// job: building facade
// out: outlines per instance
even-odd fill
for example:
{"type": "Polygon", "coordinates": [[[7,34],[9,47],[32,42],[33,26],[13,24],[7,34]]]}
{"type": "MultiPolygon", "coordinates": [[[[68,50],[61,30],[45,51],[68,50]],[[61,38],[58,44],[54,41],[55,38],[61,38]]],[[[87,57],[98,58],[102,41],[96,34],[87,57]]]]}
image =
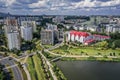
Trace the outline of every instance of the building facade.
{"type": "Polygon", "coordinates": [[[15,48],[19,50],[20,50],[20,45],[21,47],[20,40],[20,36],[18,32],[14,31],[15,32],[11,32],[7,33],[8,38],[7,36],[8,40],[8,46],[9,50],[11,50],[15,48]]]}
{"type": "Polygon", "coordinates": [[[26,41],[31,41],[33,37],[32,28],[33,27],[27,27],[21,26],[21,37],[26,41]]]}
{"type": "Polygon", "coordinates": [[[83,43],[87,40],[90,39],[92,39],[92,35],[90,33],[84,32],[72,31],[71,30],[68,34],[68,41],[77,41],[83,43]]]}
{"type": "Polygon", "coordinates": [[[54,43],[54,31],[52,30],[42,30],[41,33],[41,43],[44,44],[49,44],[53,45],[54,43]]]}
{"type": "Polygon", "coordinates": [[[68,34],[67,42],[68,41],[76,42],[76,41],[81,43],[85,45],[88,45],[97,41],[102,41],[103,40],[110,39],[110,37],[109,36],[97,35],[98,34],[91,35],[90,33],[86,32],[72,31],[71,30],[68,34]]]}
{"type": "Polygon", "coordinates": [[[37,29],[36,22],[34,21],[21,21],[21,25],[24,26],[32,27],[33,32],[36,32],[37,31],[36,27],[37,29]]]}
{"type": "Polygon", "coordinates": [[[45,24],[47,25],[47,28],[46,29],[41,31],[41,40],[42,44],[52,44],[53,45],[58,42],[59,38],[59,32],[56,25],[49,24],[45,24]]]}
{"type": "Polygon", "coordinates": [[[111,24],[107,24],[109,25],[106,25],[106,32],[111,33],[120,32],[120,25],[111,24]]]}

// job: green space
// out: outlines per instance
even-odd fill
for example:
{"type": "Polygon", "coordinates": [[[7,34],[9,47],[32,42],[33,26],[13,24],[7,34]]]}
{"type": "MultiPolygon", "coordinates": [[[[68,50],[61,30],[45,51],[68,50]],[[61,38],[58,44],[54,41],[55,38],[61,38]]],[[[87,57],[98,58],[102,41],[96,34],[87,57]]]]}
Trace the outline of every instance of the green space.
{"type": "Polygon", "coordinates": [[[6,79],[5,78],[5,77],[4,73],[2,69],[2,65],[0,65],[0,80],[6,79]]]}
{"type": "Polygon", "coordinates": [[[21,64],[20,63],[19,61],[18,63],[17,63],[19,68],[22,73],[24,80],[27,80],[27,76],[26,73],[23,68],[21,64]]]}
{"type": "Polygon", "coordinates": [[[56,75],[58,80],[67,80],[67,79],[62,72],[55,63],[52,63],[53,67],[53,71],[54,71],[56,75]]]}
{"type": "Polygon", "coordinates": [[[30,73],[31,77],[32,80],[46,80],[44,72],[41,65],[41,61],[39,57],[36,55],[35,56],[29,57],[27,61],[28,66],[27,67],[30,73]]]}
{"type": "Polygon", "coordinates": [[[6,66],[10,66],[8,65],[6,65],[4,66],[0,64],[0,80],[6,80],[8,75],[10,76],[9,80],[14,80],[14,75],[13,77],[14,74],[11,68],[7,70],[9,71],[7,72],[6,72],[2,69],[6,66]]]}
{"type": "Polygon", "coordinates": [[[47,49],[53,46],[54,45],[43,45],[45,49],[47,49]]]}
{"type": "Polygon", "coordinates": [[[32,57],[34,58],[33,59],[35,66],[36,71],[38,76],[38,80],[46,80],[45,77],[45,75],[41,66],[41,62],[39,57],[36,55],[32,57]]]}
{"type": "Polygon", "coordinates": [[[78,48],[78,46],[64,45],[60,47],[56,49],[52,50],[52,52],[59,54],[61,54],[65,55],[63,54],[70,55],[82,55],[95,56],[100,55],[105,56],[103,55],[112,56],[114,53],[114,56],[120,56],[120,49],[114,49],[116,50],[112,49],[105,49],[107,48],[103,49],[105,48],[95,47],[90,47],[88,46],[84,47],[80,46],[82,47],[79,46],[78,48]]]}
{"type": "Polygon", "coordinates": [[[88,57],[84,57],[78,58],[71,58],[69,57],[65,58],[67,57],[61,58],[61,61],[81,61],[79,60],[83,61],[81,60],[86,61],[102,61],[106,62],[104,61],[115,62],[120,62],[120,58],[110,58],[103,56],[105,57],[98,57],[96,58],[92,56],[88,57]]]}

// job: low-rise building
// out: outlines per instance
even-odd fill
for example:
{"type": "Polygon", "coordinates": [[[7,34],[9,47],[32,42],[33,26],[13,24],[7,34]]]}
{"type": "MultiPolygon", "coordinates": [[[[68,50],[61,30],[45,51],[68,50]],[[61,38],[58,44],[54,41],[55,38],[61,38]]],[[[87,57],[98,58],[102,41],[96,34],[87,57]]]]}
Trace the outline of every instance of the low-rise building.
{"type": "Polygon", "coordinates": [[[94,32],[98,31],[97,30],[97,26],[89,26],[88,25],[87,30],[94,32]]]}
{"type": "Polygon", "coordinates": [[[68,41],[76,42],[76,41],[81,43],[85,45],[88,45],[93,43],[97,41],[101,41],[106,39],[110,39],[110,37],[109,36],[97,35],[91,35],[90,33],[86,32],[72,31],[71,30],[68,34],[67,42],[68,41]]]}
{"type": "Polygon", "coordinates": [[[94,40],[99,41],[103,40],[110,39],[110,36],[106,36],[94,34],[93,37],[94,40]]]}
{"type": "Polygon", "coordinates": [[[106,26],[106,32],[111,33],[120,32],[120,25],[113,24],[109,24],[107,25],[106,26]]]}
{"type": "Polygon", "coordinates": [[[72,31],[71,30],[68,34],[68,41],[77,41],[83,43],[84,43],[84,41],[91,39],[92,39],[92,35],[90,33],[84,32],[72,31]]]}
{"type": "Polygon", "coordinates": [[[60,22],[64,21],[64,16],[57,16],[51,20],[56,23],[60,23],[60,22]]]}

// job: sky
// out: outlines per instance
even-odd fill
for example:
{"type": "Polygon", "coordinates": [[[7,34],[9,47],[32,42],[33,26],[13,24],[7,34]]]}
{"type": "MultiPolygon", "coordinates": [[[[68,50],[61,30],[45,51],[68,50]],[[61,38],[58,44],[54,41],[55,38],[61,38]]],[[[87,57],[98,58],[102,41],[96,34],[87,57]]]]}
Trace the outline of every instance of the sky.
{"type": "Polygon", "coordinates": [[[21,14],[26,15],[26,14],[33,15],[43,15],[41,14],[50,15],[120,15],[120,0],[0,0],[0,12],[3,12],[8,13],[8,12],[12,14],[19,14],[17,15],[21,14]]]}

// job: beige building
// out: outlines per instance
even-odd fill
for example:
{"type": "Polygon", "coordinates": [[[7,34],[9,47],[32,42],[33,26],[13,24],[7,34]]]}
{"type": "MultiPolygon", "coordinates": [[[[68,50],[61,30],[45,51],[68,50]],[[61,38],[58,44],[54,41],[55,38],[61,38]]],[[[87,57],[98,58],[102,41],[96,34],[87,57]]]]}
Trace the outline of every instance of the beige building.
{"type": "Polygon", "coordinates": [[[44,44],[49,44],[53,45],[54,43],[54,31],[52,30],[42,30],[41,33],[41,43],[44,44]]]}

